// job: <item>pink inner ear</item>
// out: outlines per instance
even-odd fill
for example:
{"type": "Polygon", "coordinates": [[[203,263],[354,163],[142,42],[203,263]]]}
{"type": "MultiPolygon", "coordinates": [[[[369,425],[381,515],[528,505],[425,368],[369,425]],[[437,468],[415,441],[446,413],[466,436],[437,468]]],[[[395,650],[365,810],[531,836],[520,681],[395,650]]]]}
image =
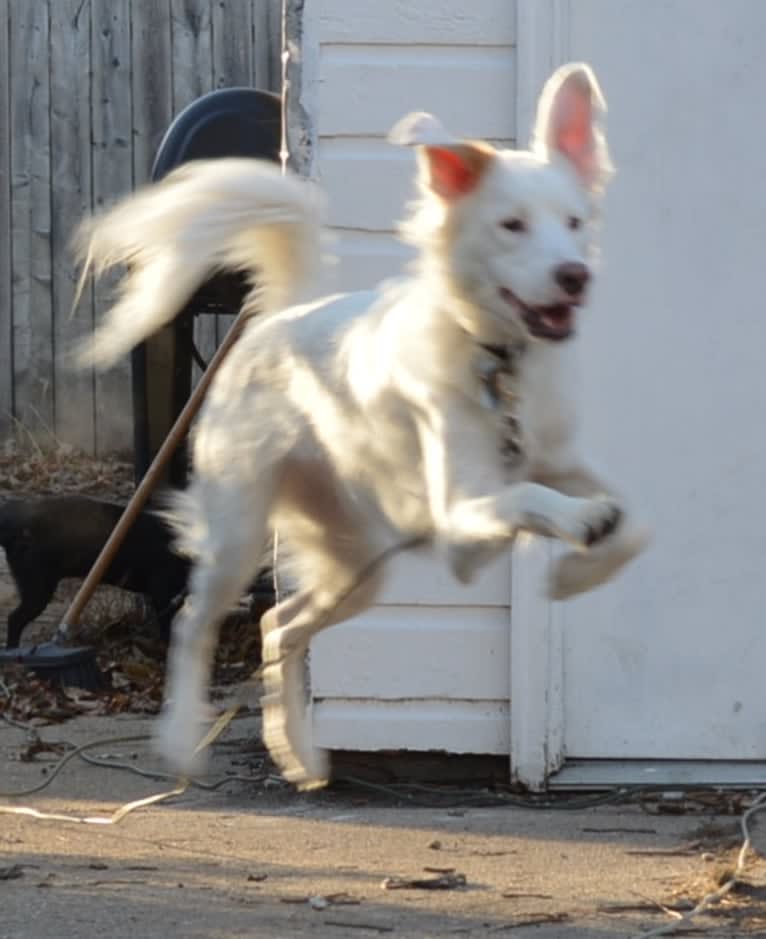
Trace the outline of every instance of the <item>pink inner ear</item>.
{"type": "Polygon", "coordinates": [[[590,95],[570,84],[566,83],[559,91],[552,116],[550,145],[569,159],[583,177],[588,177],[593,170],[594,144],[592,121],[593,117],[590,95]]]}
{"type": "Polygon", "coordinates": [[[454,199],[471,191],[478,183],[480,174],[475,162],[452,150],[444,148],[429,147],[426,152],[428,156],[430,175],[430,186],[434,192],[446,199],[454,199]]]}
{"type": "Polygon", "coordinates": [[[591,136],[591,109],[588,102],[578,95],[568,95],[569,99],[565,104],[567,111],[566,120],[560,128],[558,144],[561,149],[567,152],[580,152],[590,146],[591,136]]]}

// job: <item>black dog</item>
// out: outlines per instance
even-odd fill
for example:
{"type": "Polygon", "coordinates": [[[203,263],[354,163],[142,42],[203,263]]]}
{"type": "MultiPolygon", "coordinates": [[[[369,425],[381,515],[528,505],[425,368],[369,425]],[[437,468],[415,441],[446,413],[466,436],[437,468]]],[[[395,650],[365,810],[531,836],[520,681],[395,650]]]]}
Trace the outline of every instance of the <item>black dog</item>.
{"type": "MultiPolygon", "coordinates": [[[[85,578],[122,513],[124,506],[81,496],[60,496],[7,502],[0,507],[0,544],[3,548],[20,597],[20,604],[9,614],[7,626],[7,648],[18,647],[24,627],[44,611],[62,578],[85,578]]],[[[173,550],[171,531],[162,519],[148,510],[137,517],[101,582],[147,596],[155,610],[162,639],[168,641],[172,619],[186,590],[189,562],[173,550]]]]}

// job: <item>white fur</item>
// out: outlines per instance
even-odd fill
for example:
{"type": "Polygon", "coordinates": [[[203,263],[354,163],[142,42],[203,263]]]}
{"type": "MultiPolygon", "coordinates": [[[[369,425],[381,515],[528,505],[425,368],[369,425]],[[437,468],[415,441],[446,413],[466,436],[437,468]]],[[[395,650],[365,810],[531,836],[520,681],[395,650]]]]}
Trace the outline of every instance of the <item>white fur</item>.
{"type": "Polygon", "coordinates": [[[150,333],[172,320],[205,280],[218,268],[247,271],[255,280],[251,303],[267,309],[283,308],[304,299],[299,290],[317,275],[320,199],[307,183],[295,178],[283,178],[278,167],[264,162],[257,173],[249,172],[253,162],[240,157],[184,164],[155,185],[147,186],[105,214],[82,223],[75,239],[75,248],[84,261],[80,291],[90,270],[97,276],[117,264],[128,264],[130,272],[121,285],[121,296],[80,355],[81,363],[112,364],[150,333]],[[260,272],[255,285],[256,266],[260,272]]]}
{"type": "Polygon", "coordinates": [[[597,200],[608,168],[600,121],[602,99],[589,68],[575,65],[554,76],[545,92],[537,129],[538,152],[491,152],[486,146],[457,141],[421,114],[399,129],[399,138],[419,146],[422,200],[406,230],[420,251],[413,275],[386,287],[283,309],[285,298],[309,291],[318,257],[316,198],[304,185],[252,160],[192,164],[177,177],[128,199],[90,228],[87,255],[98,270],[125,259],[134,265],[120,301],[99,332],[91,357],[108,362],[174,316],[190,293],[216,266],[244,268],[265,287],[258,300],[265,315],[251,320],[214,381],[194,434],[194,481],[174,509],[183,548],[195,558],[189,599],[175,624],[159,744],[175,768],[186,772],[199,766],[197,744],[218,620],[251,577],[270,529],[277,529],[292,553],[299,590],[263,617],[264,737],[284,775],[302,787],[320,784],[327,778],[327,757],[312,745],[301,663],[312,634],[371,605],[380,589],[382,570],[357,583],[358,573],[384,548],[417,534],[427,537],[463,581],[524,531],[562,539],[575,549],[552,573],[551,596],[567,596],[604,582],[643,547],[647,538],[624,517],[612,535],[619,508],[585,466],[575,447],[572,393],[567,381],[569,344],[531,337],[525,311],[566,301],[555,275],[561,264],[591,265],[597,200]],[[526,340],[519,381],[526,460],[510,477],[500,458],[501,424],[497,411],[487,407],[477,373],[488,344],[507,344],[526,340]],[[523,231],[507,230],[510,219],[523,219],[523,231]]]}

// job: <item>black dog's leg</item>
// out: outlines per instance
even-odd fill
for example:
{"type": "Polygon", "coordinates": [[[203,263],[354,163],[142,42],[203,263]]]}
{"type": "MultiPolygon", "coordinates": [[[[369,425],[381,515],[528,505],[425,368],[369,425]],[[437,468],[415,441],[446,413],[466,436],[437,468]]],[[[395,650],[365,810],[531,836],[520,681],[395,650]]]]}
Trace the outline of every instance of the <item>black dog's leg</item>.
{"type": "Polygon", "coordinates": [[[58,581],[37,571],[24,572],[21,578],[12,568],[20,596],[20,604],[8,615],[6,648],[18,648],[22,632],[26,626],[44,611],[52,598],[58,581]]]}

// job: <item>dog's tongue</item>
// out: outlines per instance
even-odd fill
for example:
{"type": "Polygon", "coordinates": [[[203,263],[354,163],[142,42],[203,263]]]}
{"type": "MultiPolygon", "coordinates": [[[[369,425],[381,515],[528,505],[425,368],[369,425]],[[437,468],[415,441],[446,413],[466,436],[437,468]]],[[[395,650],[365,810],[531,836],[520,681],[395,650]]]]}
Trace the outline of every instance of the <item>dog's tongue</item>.
{"type": "Polygon", "coordinates": [[[550,330],[556,332],[562,332],[567,331],[571,328],[572,312],[572,308],[563,304],[550,307],[540,311],[540,321],[550,330]]]}

